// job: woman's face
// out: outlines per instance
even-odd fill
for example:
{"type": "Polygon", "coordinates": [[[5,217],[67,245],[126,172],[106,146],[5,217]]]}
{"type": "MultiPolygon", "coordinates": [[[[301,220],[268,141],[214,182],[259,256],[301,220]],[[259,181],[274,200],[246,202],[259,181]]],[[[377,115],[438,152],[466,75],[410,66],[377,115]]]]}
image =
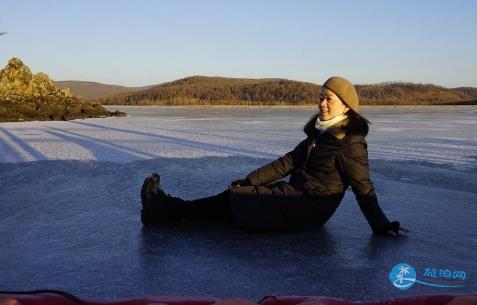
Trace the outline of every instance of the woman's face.
{"type": "Polygon", "coordinates": [[[323,87],[320,94],[319,108],[320,112],[320,120],[328,120],[347,112],[349,109],[341,100],[337,95],[327,88],[323,87]]]}

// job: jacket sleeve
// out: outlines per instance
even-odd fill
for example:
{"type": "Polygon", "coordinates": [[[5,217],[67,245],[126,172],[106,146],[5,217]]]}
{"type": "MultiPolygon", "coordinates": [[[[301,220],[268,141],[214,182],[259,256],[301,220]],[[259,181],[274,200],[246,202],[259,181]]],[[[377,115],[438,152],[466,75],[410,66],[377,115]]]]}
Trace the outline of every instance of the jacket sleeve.
{"type": "Polygon", "coordinates": [[[305,160],[306,156],[308,152],[308,144],[311,138],[307,138],[299,143],[292,151],[290,151],[283,156],[253,171],[247,175],[246,179],[253,185],[263,185],[285,177],[291,173],[291,171],[301,166],[305,160]]]}
{"type": "Polygon", "coordinates": [[[343,168],[346,176],[350,184],[358,202],[360,209],[366,218],[373,232],[379,235],[386,235],[387,230],[391,228],[391,224],[379,205],[377,197],[375,193],[373,184],[370,178],[368,160],[367,145],[364,139],[361,141],[352,143],[342,151],[343,168]]]}

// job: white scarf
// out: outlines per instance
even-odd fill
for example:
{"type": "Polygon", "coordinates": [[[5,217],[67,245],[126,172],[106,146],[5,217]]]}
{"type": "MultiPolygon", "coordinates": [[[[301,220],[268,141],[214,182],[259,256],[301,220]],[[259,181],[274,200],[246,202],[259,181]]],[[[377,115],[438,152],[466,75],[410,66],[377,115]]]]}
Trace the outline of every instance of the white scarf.
{"type": "Polygon", "coordinates": [[[315,128],[320,132],[320,135],[324,133],[328,128],[341,121],[347,118],[348,116],[344,113],[342,114],[337,116],[331,119],[323,121],[320,120],[319,116],[318,116],[315,124],[315,128]]]}

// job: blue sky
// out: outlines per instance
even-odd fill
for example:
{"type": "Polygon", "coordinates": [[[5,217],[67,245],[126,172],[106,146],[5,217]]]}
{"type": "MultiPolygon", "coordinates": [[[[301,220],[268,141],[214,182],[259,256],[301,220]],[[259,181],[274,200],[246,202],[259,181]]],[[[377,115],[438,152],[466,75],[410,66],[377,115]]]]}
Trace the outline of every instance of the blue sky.
{"type": "Polygon", "coordinates": [[[360,0],[352,1],[291,1],[205,1],[42,1],[0,0],[0,31],[7,31],[8,35],[0,36],[0,64],[2,68],[12,56],[20,57],[34,72],[43,71],[56,80],[84,80],[131,86],[155,84],[193,75],[261,78],[274,77],[321,83],[332,75],[341,75],[358,84],[392,81],[406,81],[438,84],[446,87],[465,86],[477,86],[477,1],[408,1],[360,0]]]}

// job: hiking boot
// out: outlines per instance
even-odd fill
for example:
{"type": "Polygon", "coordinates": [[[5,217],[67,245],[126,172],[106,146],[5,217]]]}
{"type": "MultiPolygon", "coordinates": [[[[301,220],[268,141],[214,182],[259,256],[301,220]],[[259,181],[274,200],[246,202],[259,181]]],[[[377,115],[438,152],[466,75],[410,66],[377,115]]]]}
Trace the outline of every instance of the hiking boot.
{"type": "Polygon", "coordinates": [[[150,176],[145,179],[141,191],[141,199],[142,205],[141,216],[141,220],[143,224],[156,224],[161,222],[166,219],[166,200],[167,196],[160,188],[160,175],[156,173],[152,173],[150,176]]]}

